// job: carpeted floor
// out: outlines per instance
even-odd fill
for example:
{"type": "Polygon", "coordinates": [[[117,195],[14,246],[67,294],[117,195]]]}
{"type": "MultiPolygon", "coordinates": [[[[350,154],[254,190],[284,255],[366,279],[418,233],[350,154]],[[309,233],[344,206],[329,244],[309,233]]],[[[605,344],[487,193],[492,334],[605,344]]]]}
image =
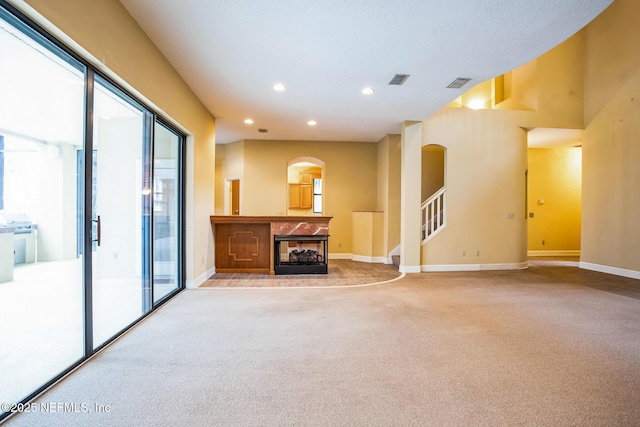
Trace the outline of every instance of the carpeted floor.
{"type": "Polygon", "coordinates": [[[542,265],[516,271],[407,274],[398,280],[370,287],[292,288],[216,288],[185,291],[37,400],[36,405],[59,402],[86,406],[87,411],[31,412],[9,419],[9,426],[176,426],[637,426],[640,417],[640,322],[640,282],[571,267],[542,265]]]}

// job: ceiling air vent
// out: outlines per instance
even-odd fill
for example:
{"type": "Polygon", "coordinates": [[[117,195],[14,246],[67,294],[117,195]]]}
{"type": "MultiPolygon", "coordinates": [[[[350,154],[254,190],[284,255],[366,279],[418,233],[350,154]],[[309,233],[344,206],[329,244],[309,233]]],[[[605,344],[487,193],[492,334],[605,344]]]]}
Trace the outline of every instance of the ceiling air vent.
{"type": "Polygon", "coordinates": [[[447,88],[451,88],[456,89],[460,88],[465,85],[465,84],[471,80],[470,78],[456,78],[453,82],[448,85],[447,88]]]}
{"type": "Polygon", "coordinates": [[[406,74],[395,74],[388,84],[391,85],[403,85],[410,75],[406,74]]]}
{"type": "Polygon", "coordinates": [[[259,128],[258,131],[258,132],[263,133],[267,133],[268,131],[268,130],[263,128],[259,128]]]}

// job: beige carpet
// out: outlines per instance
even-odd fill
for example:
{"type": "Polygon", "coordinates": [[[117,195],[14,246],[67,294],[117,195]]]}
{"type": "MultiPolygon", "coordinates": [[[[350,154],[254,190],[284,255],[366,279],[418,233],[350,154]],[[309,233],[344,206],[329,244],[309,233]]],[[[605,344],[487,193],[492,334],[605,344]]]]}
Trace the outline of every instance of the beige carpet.
{"type": "Polygon", "coordinates": [[[64,402],[88,405],[88,412],[26,413],[9,420],[9,426],[488,426],[638,426],[640,410],[640,300],[584,285],[593,282],[603,287],[608,283],[628,288],[630,295],[640,290],[640,282],[567,267],[540,266],[521,271],[411,274],[397,281],[373,287],[281,289],[243,289],[219,288],[185,291],[35,402],[64,402]],[[109,405],[109,412],[95,412],[95,405],[109,405]]]}

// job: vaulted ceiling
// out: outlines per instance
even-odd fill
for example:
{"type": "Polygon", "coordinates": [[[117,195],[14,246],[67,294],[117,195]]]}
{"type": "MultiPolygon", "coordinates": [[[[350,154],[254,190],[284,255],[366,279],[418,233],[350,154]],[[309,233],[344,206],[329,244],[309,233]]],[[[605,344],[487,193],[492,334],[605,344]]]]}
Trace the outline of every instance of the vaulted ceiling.
{"type": "Polygon", "coordinates": [[[404,120],[424,120],[474,85],[522,65],[554,47],[578,31],[607,7],[612,0],[353,0],[136,0],[120,0],[216,119],[216,143],[228,143],[243,139],[353,141],[378,141],[386,134],[399,132],[404,120]],[[446,88],[458,76],[472,79],[460,89],[446,88]],[[388,85],[396,73],[410,75],[402,85],[388,85]],[[286,86],[284,91],[273,90],[277,82],[286,86]],[[368,86],[375,91],[368,96],[361,92],[368,86]],[[243,123],[250,118],[254,124],[243,123]]]}

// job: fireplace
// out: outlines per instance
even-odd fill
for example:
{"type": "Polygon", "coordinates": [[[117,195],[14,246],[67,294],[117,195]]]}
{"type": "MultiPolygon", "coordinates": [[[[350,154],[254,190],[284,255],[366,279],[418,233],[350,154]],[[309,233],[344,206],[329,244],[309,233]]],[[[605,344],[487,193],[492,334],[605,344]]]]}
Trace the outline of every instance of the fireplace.
{"type": "Polygon", "coordinates": [[[275,274],[328,274],[327,254],[328,235],[274,235],[274,270],[275,274]]]}

